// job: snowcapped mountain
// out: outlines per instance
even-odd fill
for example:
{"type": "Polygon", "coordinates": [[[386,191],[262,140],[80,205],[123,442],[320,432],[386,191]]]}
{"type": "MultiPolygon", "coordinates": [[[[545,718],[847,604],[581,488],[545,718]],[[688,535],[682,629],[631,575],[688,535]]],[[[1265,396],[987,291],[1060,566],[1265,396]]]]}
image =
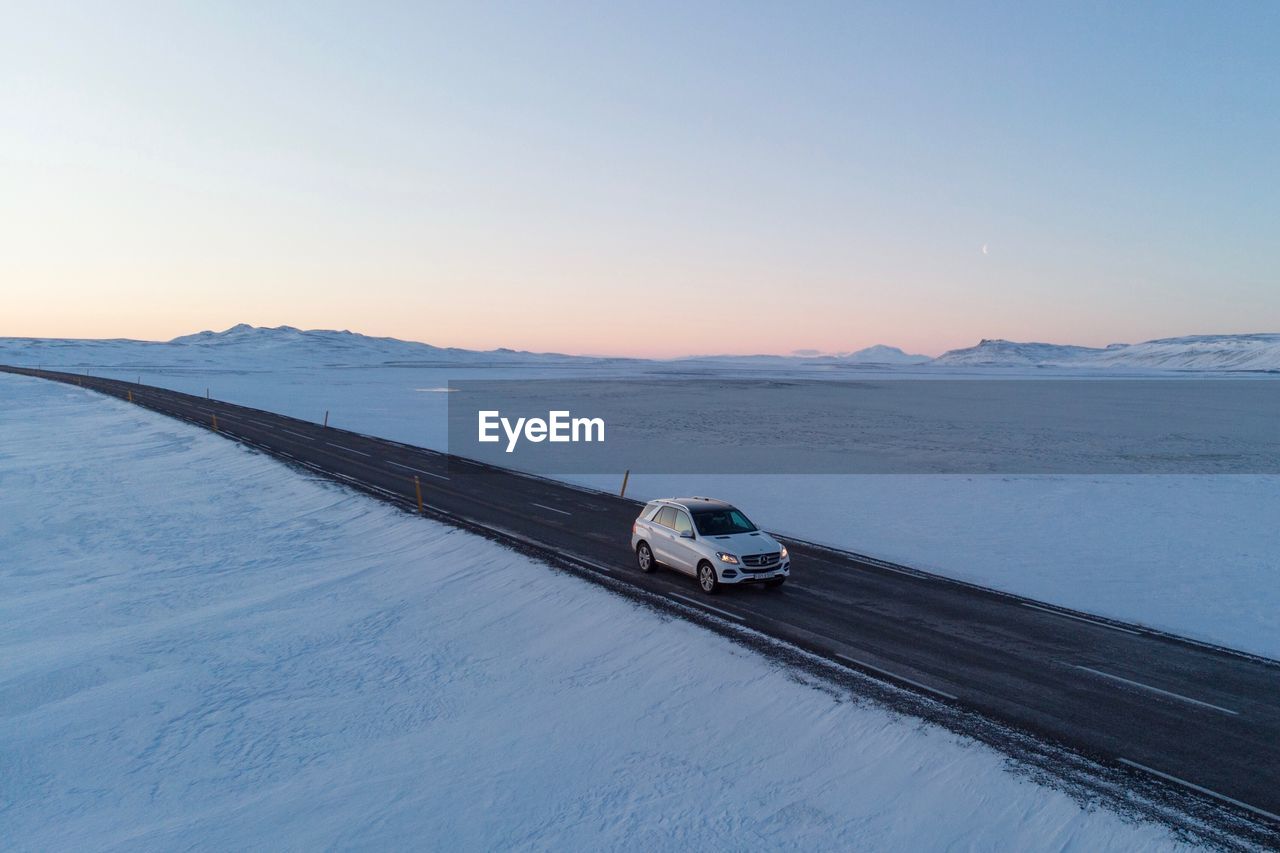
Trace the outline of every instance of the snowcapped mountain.
{"type": "Polygon", "coordinates": [[[1136,344],[1113,344],[1105,348],[985,339],[974,347],[952,350],[933,360],[932,365],[946,366],[1110,368],[1207,371],[1280,371],[1280,334],[1247,334],[1243,335],[1201,335],[1154,340],[1136,344]]]}
{"type": "Polygon", "coordinates": [[[374,337],[343,330],[301,330],[292,326],[258,327],[242,323],[221,332],[205,331],[175,338],[168,344],[211,354],[233,354],[255,357],[269,363],[298,361],[313,365],[380,364],[405,362],[469,360],[476,357],[497,357],[505,360],[510,356],[519,354],[509,351],[486,353],[457,349],[446,349],[427,344],[386,337],[374,337]]]}
{"type": "Polygon", "coordinates": [[[1101,366],[1188,370],[1229,370],[1274,371],[1280,370],[1280,334],[1221,335],[1202,335],[1160,339],[1132,345],[1108,348],[1092,358],[1092,362],[1101,366]]]}
{"type": "Polygon", "coordinates": [[[840,362],[859,364],[905,365],[926,363],[932,360],[927,356],[907,353],[897,347],[879,344],[855,351],[835,356],[840,362]]]}
{"type": "Polygon", "coordinates": [[[1071,345],[1062,345],[1034,342],[1017,342],[1000,339],[983,339],[976,346],[948,351],[931,362],[937,365],[979,366],[1010,366],[1073,365],[1105,351],[1100,349],[1071,345]]]}
{"type": "Polygon", "coordinates": [[[120,339],[95,340],[73,339],[0,338],[0,362],[20,365],[120,367],[219,367],[241,369],[260,369],[286,367],[392,366],[458,364],[474,365],[594,361],[579,357],[556,354],[539,354],[503,349],[486,352],[436,346],[392,338],[368,336],[344,330],[301,330],[291,326],[261,327],[241,323],[221,332],[204,331],[161,342],[120,339]]]}

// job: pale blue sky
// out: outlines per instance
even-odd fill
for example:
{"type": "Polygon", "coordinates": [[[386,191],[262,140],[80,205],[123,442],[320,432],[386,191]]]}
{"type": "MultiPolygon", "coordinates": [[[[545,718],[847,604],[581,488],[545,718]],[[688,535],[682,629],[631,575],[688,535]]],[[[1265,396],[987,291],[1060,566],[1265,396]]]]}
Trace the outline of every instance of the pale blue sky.
{"type": "Polygon", "coordinates": [[[619,4],[157,4],[8,5],[0,29],[0,276],[6,296],[0,334],[164,337],[241,322],[348,328],[446,345],[639,354],[848,350],[883,341],[927,354],[993,337],[1098,344],[1186,333],[1280,331],[1280,3],[619,4]]]}

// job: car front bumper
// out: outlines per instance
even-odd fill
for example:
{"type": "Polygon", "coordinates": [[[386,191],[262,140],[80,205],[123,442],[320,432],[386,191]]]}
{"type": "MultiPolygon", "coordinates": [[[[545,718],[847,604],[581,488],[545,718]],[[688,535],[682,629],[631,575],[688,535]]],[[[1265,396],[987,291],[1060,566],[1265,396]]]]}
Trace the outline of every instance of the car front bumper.
{"type": "Polygon", "coordinates": [[[779,565],[762,571],[758,570],[745,571],[743,566],[736,566],[728,565],[719,567],[718,573],[721,584],[748,584],[789,577],[790,569],[790,562],[788,558],[782,561],[779,565]]]}

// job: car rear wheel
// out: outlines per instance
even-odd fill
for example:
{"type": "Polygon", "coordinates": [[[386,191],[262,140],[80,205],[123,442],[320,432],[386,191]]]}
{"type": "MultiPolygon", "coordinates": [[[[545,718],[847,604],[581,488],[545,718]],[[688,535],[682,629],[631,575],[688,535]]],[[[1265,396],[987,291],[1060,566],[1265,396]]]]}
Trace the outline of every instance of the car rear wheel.
{"type": "Polygon", "coordinates": [[[650,573],[654,572],[656,568],[656,561],[650,548],[647,543],[642,542],[637,546],[636,553],[638,565],[642,572],[650,573]]]}
{"type": "Polygon", "coordinates": [[[700,588],[704,593],[709,595],[717,593],[720,585],[714,568],[709,562],[701,562],[698,568],[698,583],[700,588]]]}

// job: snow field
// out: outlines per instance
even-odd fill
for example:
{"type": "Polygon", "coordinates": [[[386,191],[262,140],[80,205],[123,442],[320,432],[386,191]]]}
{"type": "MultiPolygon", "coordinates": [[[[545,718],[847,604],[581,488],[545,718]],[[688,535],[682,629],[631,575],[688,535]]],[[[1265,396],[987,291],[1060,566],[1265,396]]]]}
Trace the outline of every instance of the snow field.
{"type": "Polygon", "coordinates": [[[1164,829],[1091,808],[1011,771],[999,753],[946,732],[795,679],[785,668],[688,623],[667,618],[482,539],[414,517],[308,476],[205,432],[79,389],[0,375],[0,833],[11,850],[414,848],[985,850],[1164,850],[1178,846],[1164,829]]]}

